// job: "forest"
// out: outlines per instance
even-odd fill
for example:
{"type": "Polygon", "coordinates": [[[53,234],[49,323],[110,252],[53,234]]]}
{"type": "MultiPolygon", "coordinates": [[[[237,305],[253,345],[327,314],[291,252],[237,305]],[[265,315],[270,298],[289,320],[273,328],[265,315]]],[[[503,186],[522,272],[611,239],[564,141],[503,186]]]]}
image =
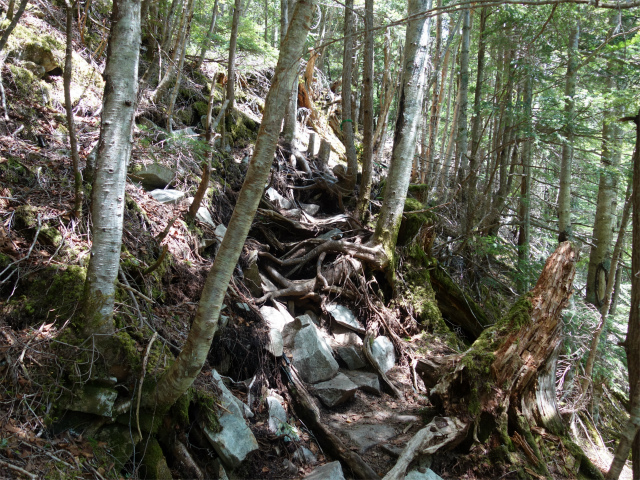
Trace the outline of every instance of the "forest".
{"type": "Polygon", "coordinates": [[[0,478],[53,479],[490,479],[640,479],[640,14],[640,0],[327,0],[0,0],[0,478]]]}

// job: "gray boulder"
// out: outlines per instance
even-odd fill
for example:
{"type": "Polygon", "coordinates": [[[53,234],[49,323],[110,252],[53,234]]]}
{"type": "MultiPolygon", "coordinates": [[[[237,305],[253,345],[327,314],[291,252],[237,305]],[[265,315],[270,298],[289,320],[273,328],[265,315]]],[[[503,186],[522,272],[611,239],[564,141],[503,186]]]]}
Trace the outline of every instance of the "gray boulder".
{"type": "Polygon", "coordinates": [[[293,343],[293,363],[303,380],[308,383],[315,383],[324,381],[334,377],[338,371],[339,366],[333,356],[332,352],[319,331],[312,321],[310,317],[304,315],[297,317],[295,321],[286,325],[283,331],[283,339],[285,345],[293,343]]]}
{"type": "Polygon", "coordinates": [[[141,182],[144,188],[149,189],[162,189],[169,185],[173,182],[175,175],[174,171],[166,167],[156,163],[145,165],[141,171],[135,173],[135,176],[141,178],[141,182]]]}
{"type": "Polygon", "coordinates": [[[360,390],[365,392],[370,393],[377,395],[381,395],[381,391],[379,379],[377,374],[368,372],[358,371],[345,371],[344,373],[360,390]]]}
{"type": "Polygon", "coordinates": [[[307,214],[312,216],[318,213],[319,209],[320,209],[319,205],[315,204],[310,204],[300,203],[301,209],[307,214]]]}
{"type": "Polygon", "coordinates": [[[149,194],[157,201],[164,204],[173,204],[177,203],[185,197],[185,193],[177,190],[173,190],[169,189],[165,190],[161,189],[152,190],[149,194]]]}
{"type": "Polygon", "coordinates": [[[335,462],[328,463],[317,468],[303,478],[306,480],[345,480],[345,478],[339,461],[333,461],[335,462]]]}
{"type": "Polygon", "coordinates": [[[396,358],[393,344],[386,336],[380,336],[374,340],[371,346],[371,352],[374,360],[377,364],[381,371],[386,373],[389,370],[395,365],[396,358]]]}
{"type": "Polygon", "coordinates": [[[356,370],[363,367],[367,366],[367,362],[361,347],[359,346],[348,345],[350,346],[339,347],[335,350],[339,357],[346,363],[347,367],[351,370],[356,370]]]}
{"type": "Polygon", "coordinates": [[[363,334],[367,332],[351,311],[347,308],[341,305],[335,304],[328,304],[326,309],[336,323],[354,331],[363,334]]]}
{"type": "Polygon", "coordinates": [[[423,473],[419,470],[413,470],[407,473],[404,480],[444,480],[432,470],[427,468],[423,473]]]}
{"type": "Polygon", "coordinates": [[[270,328],[269,337],[269,344],[267,348],[270,353],[276,357],[282,356],[284,344],[282,332],[286,324],[294,321],[293,317],[287,312],[285,308],[277,304],[279,308],[264,306],[260,308],[260,312],[263,318],[270,328]]]}
{"type": "Polygon", "coordinates": [[[318,462],[316,457],[307,447],[301,446],[303,447],[298,448],[292,457],[294,461],[302,465],[307,464],[312,464],[318,462]]]}
{"type": "Polygon", "coordinates": [[[269,187],[265,193],[266,198],[278,208],[285,209],[287,210],[292,208],[293,206],[291,201],[284,197],[272,187],[269,187]]]}
{"type": "Polygon", "coordinates": [[[205,206],[200,206],[196,214],[196,219],[201,222],[209,225],[215,228],[216,226],[213,220],[208,208],[205,206]]]}
{"type": "Polygon", "coordinates": [[[326,406],[330,408],[344,403],[352,398],[358,388],[347,376],[339,372],[335,377],[327,381],[313,385],[314,393],[322,402],[326,406]]]}
{"type": "Polygon", "coordinates": [[[112,411],[113,407],[118,395],[117,391],[111,388],[92,386],[85,386],[81,393],[72,400],[67,408],[70,410],[98,415],[105,417],[113,417],[112,411]]]}
{"type": "Polygon", "coordinates": [[[212,432],[206,425],[203,429],[206,437],[216,451],[225,465],[232,468],[236,468],[244,461],[248,454],[258,449],[258,444],[253,434],[242,417],[234,414],[224,413],[218,420],[222,431],[216,433],[212,432]]]}

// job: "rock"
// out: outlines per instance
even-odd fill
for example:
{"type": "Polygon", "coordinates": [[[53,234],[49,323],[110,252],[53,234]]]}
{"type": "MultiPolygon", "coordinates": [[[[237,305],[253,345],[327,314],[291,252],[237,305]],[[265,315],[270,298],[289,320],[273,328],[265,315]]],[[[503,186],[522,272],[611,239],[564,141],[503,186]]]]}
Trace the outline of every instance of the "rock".
{"type": "Polygon", "coordinates": [[[320,209],[319,205],[314,204],[310,204],[300,203],[300,206],[303,211],[307,214],[312,216],[318,213],[319,209],[320,209]]]}
{"type": "Polygon", "coordinates": [[[380,336],[374,340],[371,346],[371,352],[374,360],[377,364],[381,371],[386,372],[394,366],[396,360],[394,348],[392,343],[386,336],[380,336]]]}
{"type": "Polygon", "coordinates": [[[333,461],[335,462],[328,463],[317,468],[303,478],[306,480],[345,480],[343,473],[342,468],[339,461],[333,461]]]}
{"type": "Polygon", "coordinates": [[[221,243],[226,233],[227,229],[222,223],[215,228],[214,233],[216,237],[216,239],[221,243]]]}
{"type": "Polygon", "coordinates": [[[113,406],[118,395],[117,391],[111,388],[92,386],[85,386],[80,395],[72,399],[68,407],[69,410],[93,414],[111,418],[113,416],[112,412],[113,406]]]}
{"type": "Polygon", "coordinates": [[[303,446],[296,450],[296,451],[292,457],[294,461],[302,465],[308,464],[312,464],[317,462],[316,456],[306,447],[303,446]]]}
{"type": "Polygon", "coordinates": [[[307,315],[298,316],[295,321],[286,325],[283,331],[283,339],[285,345],[293,343],[293,364],[296,368],[304,381],[310,383],[315,383],[324,381],[334,377],[338,371],[338,365],[333,356],[330,348],[322,337],[319,331],[307,315]],[[293,337],[293,342],[290,341],[291,337],[293,337]]]}
{"type": "Polygon", "coordinates": [[[424,473],[417,470],[413,470],[407,473],[404,480],[444,480],[431,469],[425,469],[424,473]]]}
{"type": "Polygon", "coordinates": [[[157,440],[153,437],[149,437],[149,441],[141,442],[136,450],[136,454],[140,461],[139,476],[144,479],[173,480],[173,478],[162,450],[157,440]]]}
{"type": "Polygon", "coordinates": [[[50,47],[37,41],[36,41],[25,44],[19,57],[26,62],[31,62],[44,68],[44,72],[50,72],[60,68],[56,61],[53,53],[50,47]]]}
{"type": "Polygon", "coordinates": [[[282,425],[287,423],[287,416],[285,411],[279,399],[273,396],[269,396],[266,400],[267,405],[269,412],[269,416],[268,421],[269,429],[272,433],[276,434],[280,434],[282,431],[282,425]]]}
{"type": "Polygon", "coordinates": [[[320,324],[320,322],[318,316],[314,311],[310,310],[307,310],[303,313],[306,315],[310,317],[313,323],[317,326],[321,325],[320,324]]]}
{"type": "Polygon", "coordinates": [[[165,190],[160,189],[156,189],[149,192],[154,199],[160,203],[167,204],[173,204],[177,203],[185,197],[185,193],[177,190],[173,190],[169,189],[165,190]]]}
{"type": "Polygon", "coordinates": [[[243,271],[243,281],[254,297],[261,297],[263,292],[261,279],[259,269],[257,264],[258,256],[258,250],[254,250],[249,253],[248,260],[248,266],[243,271]]]}
{"type": "Polygon", "coordinates": [[[23,61],[19,63],[19,66],[31,72],[35,77],[40,78],[44,77],[46,72],[44,67],[33,62],[29,61],[23,61]]]}
{"type": "Polygon", "coordinates": [[[172,135],[175,137],[191,137],[195,138],[198,137],[198,133],[191,127],[186,128],[172,131],[172,135]]]}
{"type": "Polygon", "coordinates": [[[383,424],[360,424],[352,427],[348,426],[343,426],[342,429],[350,439],[358,448],[360,453],[363,453],[370,448],[381,443],[386,443],[390,439],[396,435],[396,431],[392,426],[383,424]]]}
{"type": "Polygon", "coordinates": [[[327,312],[329,313],[336,323],[340,325],[362,334],[366,334],[366,331],[351,311],[347,308],[341,305],[335,304],[328,304],[326,307],[327,312]]]}
{"type": "Polygon", "coordinates": [[[344,373],[360,390],[365,392],[370,393],[377,395],[381,395],[381,391],[379,379],[377,374],[368,372],[358,371],[345,371],[344,373]]]}
{"type": "Polygon", "coordinates": [[[284,344],[281,332],[277,329],[271,328],[269,332],[269,343],[267,349],[273,356],[277,358],[282,356],[284,353],[284,344]]]}
{"type": "Polygon", "coordinates": [[[207,207],[203,206],[200,206],[196,214],[196,219],[203,223],[207,224],[215,228],[216,226],[207,207]]]}
{"type": "Polygon", "coordinates": [[[356,370],[367,366],[367,362],[363,352],[362,347],[349,345],[350,346],[339,347],[335,349],[335,350],[338,355],[345,363],[350,370],[356,370]]]}
{"type": "Polygon", "coordinates": [[[141,439],[136,430],[129,425],[125,425],[115,424],[106,425],[100,429],[96,435],[96,440],[105,443],[108,447],[110,460],[114,462],[114,471],[119,472],[128,461],[134,451],[134,447],[141,439]]]}
{"type": "Polygon", "coordinates": [[[339,372],[334,378],[326,382],[318,383],[313,385],[314,393],[322,402],[326,406],[330,408],[344,403],[352,398],[358,388],[347,376],[339,372]]]}
{"type": "Polygon", "coordinates": [[[298,472],[298,469],[289,459],[285,458],[282,463],[283,473],[285,473],[289,475],[290,476],[296,476],[298,472]]]}
{"type": "Polygon", "coordinates": [[[358,346],[362,346],[363,342],[361,338],[352,330],[339,326],[334,326],[332,329],[332,334],[331,343],[334,348],[351,345],[358,346]]]}
{"type": "Polygon", "coordinates": [[[272,187],[269,187],[265,193],[265,195],[270,202],[274,204],[278,208],[287,210],[293,208],[292,202],[284,197],[272,187]]]}
{"type": "Polygon", "coordinates": [[[227,410],[232,414],[241,417],[247,417],[251,418],[253,415],[248,406],[234,396],[227,387],[219,373],[214,369],[212,369],[212,374],[213,380],[222,393],[222,395],[219,399],[223,408],[227,410]]]}
{"type": "Polygon", "coordinates": [[[300,330],[305,327],[312,324],[312,321],[310,317],[306,315],[300,315],[291,322],[285,324],[282,329],[282,333],[285,347],[290,348],[290,349],[294,348],[294,343],[295,337],[300,330]]]}
{"type": "Polygon", "coordinates": [[[142,170],[135,173],[135,176],[141,178],[141,183],[145,189],[163,189],[174,181],[175,175],[174,171],[166,167],[156,163],[144,166],[142,170]]]}
{"type": "MultiPolygon", "coordinates": [[[[268,307],[270,306],[264,306],[260,308],[260,312],[263,317],[265,321],[271,328],[275,328],[282,332],[286,325],[295,321],[288,312],[284,306],[279,305],[280,308],[268,307]]],[[[300,326],[296,329],[299,330],[300,326]]]]}
{"type": "Polygon", "coordinates": [[[234,414],[224,413],[218,419],[221,429],[219,433],[214,433],[206,425],[203,429],[206,437],[222,460],[225,465],[231,468],[236,468],[245,460],[248,454],[258,449],[258,444],[253,434],[242,417],[234,414]]]}

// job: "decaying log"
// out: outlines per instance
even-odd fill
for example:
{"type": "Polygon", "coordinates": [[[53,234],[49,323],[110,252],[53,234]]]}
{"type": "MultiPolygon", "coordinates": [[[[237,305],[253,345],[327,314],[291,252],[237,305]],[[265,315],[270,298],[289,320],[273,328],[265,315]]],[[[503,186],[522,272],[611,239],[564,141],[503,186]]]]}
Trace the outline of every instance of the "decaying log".
{"type": "Polygon", "coordinates": [[[355,477],[363,479],[372,480],[380,478],[372,468],[355,452],[351,450],[332,432],[322,422],[317,405],[293,369],[286,364],[282,367],[286,373],[285,377],[288,383],[288,389],[291,394],[295,411],[304,424],[313,431],[315,437],[325,452],[338,459],[351,469],[355,477]]]}
{"type": "Polygon", "coordinates": [[[407,444],[394,467],[386,474],[383,480],[403,480],[405,477],[406,469],[417,455],[432,454],[444,447],[451,448],[455,447],[465,436],[468,429],[469,425],[456,418],[439,417],[435,417],[431,422],[417,433],[407,444]]]}

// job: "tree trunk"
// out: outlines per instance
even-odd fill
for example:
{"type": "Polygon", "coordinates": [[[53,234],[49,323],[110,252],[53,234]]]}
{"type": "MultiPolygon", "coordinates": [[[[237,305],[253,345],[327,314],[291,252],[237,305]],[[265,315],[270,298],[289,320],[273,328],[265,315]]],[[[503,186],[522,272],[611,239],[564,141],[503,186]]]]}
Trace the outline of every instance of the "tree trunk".
{"type": "Polygon", "coordinates": [[[429,20],[425,18],[413,18],[428,9],[432,0],[408,0],[408,8],[409,22],[407,26],[405,44],[406,48],[402,82],[398,106],[398,116],[395,131],[393,151],[386,183],[383,203],[376,226],[373,242],[381,246],[390,261],[393,257],[409,183],[412,164],[416,146],[416,135],[422,115],[422,106],[426,80],[425,65],[427,56],[429,37],[429,20]]]}
{"type": "Polygon", "coordinates": [[[75,218],[79,219],[82,215],[82,203],[83,199],[82,182],[82,174],[79,166],[80,162],[72,103],[71,92],[71,83],[73,63],[72,61],[73,47],[73,10],[76,4],[72,5],[68,0],[65,2],[66,12],[66,42],[65,63],[64,76],[63,81],[64,85],[65,107],[68,125],[70,146],[73,166],[74,182],[75,189],[73,214],[75,218]]]}
{"type": "MultiPolygon", "coordinates": [[[[218,0],[215,0],[214,5],[212,11],[212,16],[211,21],[208,32],[203,41],[200,53],[197,61],[194,67],[196,70],[200,68],[203,62],[210,43],[215,30],[217,20],[218,12],[218,0]]],[[[266,23],[265,25],[265,44],[266,42],[266,23]]]]}
{"type": "Polygon", "coordinates": [[[10,23],[3,33],[2,37],[0,37],[0,52],[2,51],[7,42],[10,35],[19,21],[21,17],[25,10],[28,0],[22,0],[17,11],[13,16],[10,23]]]}
{"type": "Polygon", "coordinates": [[[358,218],[364,220],[368,211],[371,192],[373,163],[373,95],[374,55],[373,22],[373,14],[374,0],[365,0],[365,39],[363,65],[363,92],[362,99],[363,121],[363,141],[362,164],[362,173],[357,210],[358,218]]]}
{"type": "MultiPolygon", "coordinates": [[[[537,425],[558,433],[563,427],[556,409],[555,396],[555,355],[563,336],[561,314],[571,295],[578,252],[570,242],[563,242],[549,258],[534,289],[516,303],[504,319],[485,331],[464,354],[444,357],[430,357],[419,361],[417,368],[430,392],[430,399],[445,415],[480,420],[493,428],[482,434],[483,441],[493,434],[497,443],[509,444],[511,440],[506,432],[514,430],[526,438],[530,426],[537,425]]],[[[528,445],[535,452],[538,445],[528,445]]],[[[473,435],[478,439],[480,431],[473,435]]]]}
{"type": "Polygon", "coordinates": [[[351,89],[353,58],[353,27],[354,17],[353,10],[354,0],[345,0],[344,39],[343,59],[342,82],[342,118],[341,127],[344,134],[344,141],[347,159],[347,170],[343,185],[344,190],[351,194],[355,186],[358,168],[357,155],[354,142],[354,121],[351,117],[352,109],[351,105],[352,101],[352,93],[351,89]]]}
{"type": "MultiPolygon", "coordinates": [[[[633,469],[633,480],[640,479],[640,415],[640,279],[637,273],[631,276],[631,293],[630,312],[627,335],[624,345],[626,351],[629,374],[630,396],[630,419],[629,423],[622,433],[612,464],[606,478],[610,480],[617,479],[628,456],[629,450],[632,449],[633,469]]],[[[636,272],[640,272],[640,111],[636,116],[622,120],[633,120],[636,125],[636,143],[633,161],[632,216],[632,272],[636,272]]]]}
{"type": "Polygon", "coordinates": [[[559,242],[569,240],[571,236],[571,177],[573,150],[574,128],[574,111],[575,107],[574,98],[576,90],[576,84],[578,64],[577,52],[580,33],[580,27],[578,21],[571,29],[568,51],[568,62],[565,80],[565,86],[564,129],[565,139],[562,149],[560,180],[560,188],[558,198],[559,242]]]}
{"type": "MultiPolygon", "coordinates": [[[[295,144],[297,123],[297,117],[298,77],[296,74],[296,80],[293,84],[288,101],[285,107],[284,124],[283,122],[282,134],[284,142],[289,145],[292,150],[295,148],[295,144]]],[[[287,25],[290,23],[294,8],[295,0],[288,0],[287,17],[287,25]]]]}
{"type": "MultiPolygon", "coordinates": [[[[459,82],[459,98],[458,117],[456,143],[456,163],[459,167],[457,174],[458,182],[461,186],[467,174],[469,161],[467,154],[468,135],[467,120],[468,97],[469,81],[469,60],[470,38],[471,21],[470,8],[462,11],[463,23],[461,45],[459,82]]],[[[463,215],[461,225],[462,232],[466,232],[467,228],[467,216],[463,215]]],[[[466,203],[466,196],[463,195],[462,202],[466,203]]],[[[467,193],[463,187],[462,192],[467,193]]]]}
{"type": "Polygon", "coordinates": [[[533,79],[531,73],[527,73],[525,80],[523,105],[524,109],[523,115],[525,128],[524,134],[526,138],[523,143],[521,156],[522,162],[522,178],[520,191],[519,208],[518,262],[519,277],[517,281],[518,287],[518,292],[521,294],[529,290],[529,265],[530,243],[531,211],[530,204],[531,200],[532,160],[533,127],[532,122],[532,105],[533,79]]]}
{"type": "Polygon", "coordinates": [[[91,209],[92,219],[92,245],[83,299],[84,334],[88,336],[108,335],[114,332],[113,314],[115,283],[119,269],[125,195],[126,174],[132,146],[132,127],[136,104],[140,42],[140,2],[135,0],[114,0],[111,21],[111,36],[109,41],[106,66],[104,72],[105,86],[100,135],[97,152],[95,177],[93,185],[91,209]]]}
{"type": "Polygon", "coordinates": [[[152,405],[156,404],[162,407],[169,407],[190,387],[205,362],[218,323],[218,319],[226,291],[252,222],[271,168],[283,117],[284,107],[297,74],[297,70],[315,7],[315,0],[298,0],[289,29],[281,47],[279,58],[271,86],[265,102],[265,108],[253,155],[228,228],[207,278],[195,318],[182,351],[160,380],[154,394],[149,396],[147,402],[152,405]]]}
{"type": "Polygon", "coordinates": [[[228,112],[232,112],[234,108],[235,98],[235,78],[236,68],[235,64],[238,30],[241,5],[241,0],[235,0],[232,22],[229,49],[228,65],[227,86],[227,92],[226,97],[229,101],[228,112]]]}

